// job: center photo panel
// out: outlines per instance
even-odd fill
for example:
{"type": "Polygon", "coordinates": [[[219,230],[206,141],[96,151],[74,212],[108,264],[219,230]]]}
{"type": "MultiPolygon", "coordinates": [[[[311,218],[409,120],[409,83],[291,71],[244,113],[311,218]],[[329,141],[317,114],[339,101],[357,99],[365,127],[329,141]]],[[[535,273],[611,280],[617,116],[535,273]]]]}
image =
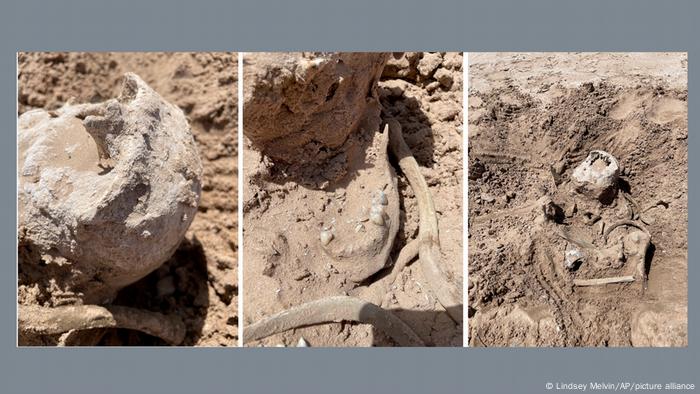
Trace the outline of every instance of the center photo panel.
{"type": "Polygon", "coordinates": [[[376,53],[282,52],[242,54],[243,157],[242,330],[244,347],[331,347],[420,346],[462,347],[463,343],[463,57],[461,53],[430,52],[376,53]]]}

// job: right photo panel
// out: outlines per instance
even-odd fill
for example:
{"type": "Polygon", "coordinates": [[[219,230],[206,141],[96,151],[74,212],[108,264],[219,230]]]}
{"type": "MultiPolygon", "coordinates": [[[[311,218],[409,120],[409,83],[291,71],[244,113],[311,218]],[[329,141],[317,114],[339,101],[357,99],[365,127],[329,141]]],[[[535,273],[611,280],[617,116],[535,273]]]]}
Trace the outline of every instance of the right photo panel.
{"type": "Polygon", "coordinates": [[[470,53],[468,71],[468,288],[469,346],[482,347],[540,346],[545,347],[675,347],[688,345],[687,320],[688,178],[687,53],[470,53]]]}

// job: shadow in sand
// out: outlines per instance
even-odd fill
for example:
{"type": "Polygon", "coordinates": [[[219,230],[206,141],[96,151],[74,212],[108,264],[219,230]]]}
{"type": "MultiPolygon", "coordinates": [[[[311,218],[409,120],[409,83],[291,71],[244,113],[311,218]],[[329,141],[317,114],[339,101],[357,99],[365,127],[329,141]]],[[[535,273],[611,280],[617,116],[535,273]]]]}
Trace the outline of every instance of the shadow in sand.
{"type": "Polygon", "coordinates": [[[644,266],[644,275],[648,276],[649,275],[652,268],[652,262],[654,258],[656,250],[656,246],[652,243],[650,242],[646,252],[644,266]]]}
{"type": "MultiPolygon", "coordinates": [[[[389,310],[411,328],[416,335],[422,340],[423,344],[415,346],[436,347],[462,347],[462,335],[463,323],[458,324],[453,321],[445,310],[433,311],[424,311],[404,309],[399,308],[389,310]]],[[[395,341],[390,338],[386,333],[373,326],[372,330],[373,338],[373,346],[381,347],[394,346],[399,346],[395,341]]]]}
{"type": "MultiPolygon", "coordinates": [[[[398,96],[387,94],[380,94],[383,108],[382,113],[383,118],[395,118],[401,125],[403,137],[420,167],[432,168],[436,161],[435,154],[435,133],[425,112],[421,109],[420,102],[412,97],[407,97],[403,93],[398,96]]],[[[401,208],[401,215],[399,228],[392,251],[392,258],[396,258],[401,250],[411,239],[406,239],[404,227],[406,222],[405,205],[405,194],[400,192],[399,196],[401,208]]],[[[389,155],[391,165],[399,174],[400,171],[396,157],[389,155]]],[[[388,274],[389,270],[383,270],[378,273],[378,279],[388,274]]],[[[400,183],[398,188],[411,187],[400,183]]]]}
{"type": "Polygon", "coordinates": [[[435,152],[435,133],[427,116],[421,108],[420,102],[415,98],[402,95],[398,97],[392,96],[388,96],[382,100],[382,118],[395,118],[401,125],[404,139],[411,150],[416,160],[421,167],[432,168],[436,161],[435,152]]]}
{"type": "Polygon", "coordinates": [[[312,162],[287,163],[268,156],[271,166],[268,173],[262,178],[254,178],[253,182],[284,185],[291,181],[304,188],[314,190],[322,189],[330,193],[334,192],[338,189],[346,188],[351,183],[357,179],[359,173],[363,170],[371,168],[373,164],[367,163],[367,155],[376,138],[375,134],[382,132],[384,125],[375,118],[368,116],[360,125],[356,131],[348,136],[344,143],[337,149],[331,150],[326,147],[317,147],[317,159],[312,162]]]}
{"type": "MultiPolygon", "coordinates": [[[[187,239],[183,240],[173,256],[158,269],[139,281],[123,289],[118,295],[113,304],[143,309],[179,317],[185,323],[187,332],[182,346],[189,346],[194,344],[201,335],[209,304],[206,258],[201,243],[194,236],[191,241],[187,239]]],[[[162,340],[140,332],[121,329],[112,329],[107,331],[98,345],[111,346],[167,346],[162,340]]]]}

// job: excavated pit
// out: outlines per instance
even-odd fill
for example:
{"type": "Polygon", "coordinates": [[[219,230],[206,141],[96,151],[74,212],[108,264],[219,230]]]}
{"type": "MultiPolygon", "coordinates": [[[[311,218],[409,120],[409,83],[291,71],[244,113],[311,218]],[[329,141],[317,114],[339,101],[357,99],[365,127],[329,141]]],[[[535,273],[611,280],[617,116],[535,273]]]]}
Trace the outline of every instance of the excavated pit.
{"type": "Polygon", "coordinates": [[[678,53],[631,54],[605,53],[490,53],[470,55],[469,130],[470,145],[469,232],[469,340],[471,346],[687,346],[687,55],[678,53]]]}

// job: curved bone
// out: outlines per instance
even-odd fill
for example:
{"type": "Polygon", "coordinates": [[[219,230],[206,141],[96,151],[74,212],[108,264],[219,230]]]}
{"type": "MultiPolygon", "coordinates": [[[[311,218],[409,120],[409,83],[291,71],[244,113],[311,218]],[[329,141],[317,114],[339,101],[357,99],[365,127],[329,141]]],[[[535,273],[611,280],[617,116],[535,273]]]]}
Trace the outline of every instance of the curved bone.
{"type": "Polygon", "coordinates": [[[271,316],[244,328],[244,342],[254,341],[292,329],[317,324],[346,321],[370,324],[379,329],[389,336],[401,346],[424,346],[423,342],[413,331],[410,327],[392,313],[366,301],[351,297],[343,296],[333,296],[300,305],[271,316]]]}
{"type": "MultiPolygon", "coordinates": [[[[358,283],[371,276],[385,267],[394,243],[399,228],[400,208],[397,180],[388,161],[388,153],[389,133],[386,127],[382,133],[376,133],[373,137],[373,143],[377,148],[379,155],[373,159],[371,168],[365,169],[362,174],[364,182],[356,181],[354,185],[348,186],[348,190],[356,196],[363,192],[367,201],[371,201],[371,207],[366,217],[369,221],[365,227],[365,231],[359,234],[352,230],[354,223],[349,224],[341,220],[334,226],[340,229],[344,227],[345,239],[338,238],[325,244],[321,241],[321,248],[326,255],[333,259],[348,276],[349,280],[358,283]],[[373,190],[367,186],[371,183],[386,186],[381,190],[373,190]],[[378,195],[369,195],[372,191],[381,193],[383,202],[377,201],[378,195]],[[381,220],[377,222],[372,221],[372,214],[380,216],[381,220]]],[[[358,218],[361,214],[358,211],[354,216],[358,218]]],[[[354,215],[346,211],[346,215],[354,215]]]]}
{"type": "Polygon", "coordinates": [[[35,306],[19,306],[19,326],[23,334],[34,335],[53,335],[65,333],[74,330],[86,330],[100,328],[122,328],[136,330],[161,338],[170,344],[177,345],[181,343],[185,336],[185,326],[181,320],[154,312],[120,306],[112,306],[104,307],[93,305],[81,305],[77,306],[65,306],[50,308],[35,306]]]}
{"type": "Polygon", "coordinates": [[[410,150],[403,139],[401,126],[395,119],[387,120],[390,132],[390,146],[393,153],[399,161],[399,165],[414,191],[419,209],[420,222],[418,239],[420,243],[419,250],[419,258],[423,273],[432,290],[435,294],[438,300],[455,322],[462,324],[463,308],[463,302],[461,288],[453,285],[440,265],[440,251],[437,216],[433,201],[426,182],[421,173],[417,163],[410,150]]]}
{"type": "Polygon", "coordinates": [[[629,226],[637,228],[641,230],[650,238],[651,238],[650,232],[646,228],[645,226],[638,222],[631,220],[623,220],[616,222],[611,225],[607,227],[604,233],[603,238],[607,244],[607,241],[610,233],[618,227],[623,226],[629,226]]]}

